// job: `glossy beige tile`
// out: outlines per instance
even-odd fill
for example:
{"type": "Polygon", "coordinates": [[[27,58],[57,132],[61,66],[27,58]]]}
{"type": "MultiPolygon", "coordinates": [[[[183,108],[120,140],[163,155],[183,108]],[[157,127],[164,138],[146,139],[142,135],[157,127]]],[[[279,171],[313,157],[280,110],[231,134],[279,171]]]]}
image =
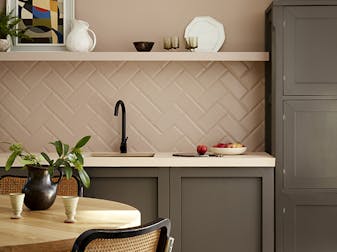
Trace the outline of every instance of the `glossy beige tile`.
{"type": "MultiPolygon", "coordinates": [[[[53,150],[47,143],[57,138],[72,143],[85,134],[91,134],[93,138],[88,146],[88,151],[119,151],[121,124],[121,119],[113,116],[114,105],[118,99],[124,99],[127,111],[127,133],[129,137],[128,146],[130,151],[193,151],[198,143],[210,145],[222,141],[231,141],[242,142],[248,145],[250,151],[263,150],[264,136],[264,84],[263,63],[259,62],[100,62],[20,62],[17,69],[13,63],[0,63],[0,140],[23,142],[31,151],[48,150],[53,150]]],[[[1,145],[0,150],[5,151],[6,147],[1,145]]]]}

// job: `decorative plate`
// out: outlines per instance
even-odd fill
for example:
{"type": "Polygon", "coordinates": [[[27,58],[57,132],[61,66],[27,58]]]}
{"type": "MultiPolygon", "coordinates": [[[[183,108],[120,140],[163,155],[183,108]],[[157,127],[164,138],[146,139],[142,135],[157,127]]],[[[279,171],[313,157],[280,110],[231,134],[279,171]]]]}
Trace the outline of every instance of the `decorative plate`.
{"type": "Polygon", "coordinates": [[[208,16],[201,16],[199,17],[195,17],[188,25],[185,30],[185,37],[194,37],[194,36],[198,37],[198,47],[194,50],[197,52],[215,52],[219,51],[223,44],[225,40],[225,35],[224,28],[223,24],[219,22],[213,18],[208,16]]]}

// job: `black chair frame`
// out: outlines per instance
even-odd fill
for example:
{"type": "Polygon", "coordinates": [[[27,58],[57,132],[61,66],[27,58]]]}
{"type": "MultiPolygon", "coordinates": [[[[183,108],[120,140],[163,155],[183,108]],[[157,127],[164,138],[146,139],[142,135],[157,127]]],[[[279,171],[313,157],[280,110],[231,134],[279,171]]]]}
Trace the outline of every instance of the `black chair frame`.
{"type": "Polygon", "coordinates": [[[168,241],[171,227],[170,219],[158,218],[158,219],[147,224],[136,227],[123,229],[91,229],[84,232],[77,238],[72,248],[72,252],[83,252],[88,244],[92,241],[96,239],[104,239],[125,238],[132,237],[149,233],[156,230],[160,229],[160,235],[156,252],[165,252],[166,242],[168,241]]]}

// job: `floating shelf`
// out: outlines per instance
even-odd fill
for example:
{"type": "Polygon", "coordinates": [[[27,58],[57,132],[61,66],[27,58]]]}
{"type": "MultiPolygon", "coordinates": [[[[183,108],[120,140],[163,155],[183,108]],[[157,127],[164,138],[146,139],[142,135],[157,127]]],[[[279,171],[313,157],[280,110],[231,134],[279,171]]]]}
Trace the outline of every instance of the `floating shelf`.
{"type": "Polygon", "coordinates": [[[0,53],[0,61],[269,61],[269,52],[190,52],[92,52],[84,53],[63,51],[61,52],[16,52],[0,53]]]}

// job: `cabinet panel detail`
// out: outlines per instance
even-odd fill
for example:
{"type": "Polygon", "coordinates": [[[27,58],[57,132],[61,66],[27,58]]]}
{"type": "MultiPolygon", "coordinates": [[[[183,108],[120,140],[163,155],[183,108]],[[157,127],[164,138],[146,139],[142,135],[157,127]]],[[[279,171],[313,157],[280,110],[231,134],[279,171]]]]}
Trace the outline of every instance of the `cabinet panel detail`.
{"type": "Polygon", "coordinates": [[[261,183],[260,179],[254,178],[206,178],[182,178],[181,182],[182,186],[181,214],[182,224],[181,236],[182,242],[181,251],[224,251],[229,250],[233,252],[248,251],[261,252],[261,183]],[[246,242],[239,242],[244,239],[246,242]]]}
{"type": "Polygon", "coordinates": [[[252,252],[271,251],[273,247],[273,170],[242,168],[237,169],[225,168],[209,168],[205,169],[195,168],[176,168],[170,170],[170,216],[173,224],[172,231],[175,238],[175,251],[179,252],[218,251],[227,251],[238,252],[243,251],[252,252]]]}
{"type": "Polygon", "coordinates": [[[337,231],[337,201],[336,194],[334,193],[329,195],[324,195],[315,197],[311,196],[300,196],[296,198],[290,198],[286,204],[285,222],[284,234],[285,242],[284,251],[308,252],[327,251],[335,251],[337,247],[337,241],[336,237],[337,231]]]}
{"type": "Polygon", "coordinates": [[[284,153],[285,174],[284,185],[287,188],[337,188],[337,171],[336,167],[337,161],[337,155],[333,155],[331,151],[337,149],[337,101],[333,100],[303,100],[301,101],[289,101],[285,102],[285,111],[286,119],[284,122],[285,126],[284,153]]]}
{"type": "Polygon", "coordinates": [[[285,95],[337,95],[337,73],[336,69],[337,61],[337,34],[336,30],[337,24],[337,6],[298,6],[294,7],[285,7],[284,10],[284,57],[285,95]]]}

